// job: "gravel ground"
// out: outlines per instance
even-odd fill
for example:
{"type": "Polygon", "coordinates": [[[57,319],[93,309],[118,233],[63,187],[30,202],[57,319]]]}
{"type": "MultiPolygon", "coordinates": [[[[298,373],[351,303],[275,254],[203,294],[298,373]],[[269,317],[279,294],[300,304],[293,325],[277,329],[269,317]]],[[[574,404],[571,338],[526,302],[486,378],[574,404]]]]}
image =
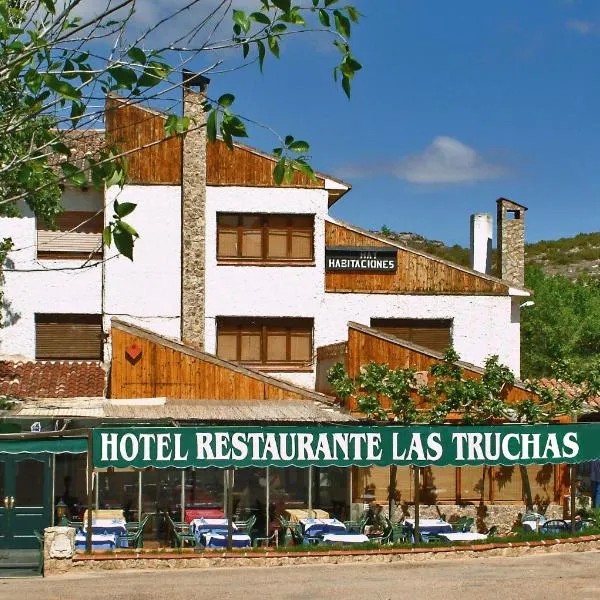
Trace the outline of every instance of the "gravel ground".
{"type": "Polygon", "coordinates": [[[260,568],[230,568],[191,570],[115,571],[51,577],[44,579],[0,579],[0,600],[111,600],[116,599],[139,600],[235,599],[239,600],[270,599],[384,600],[402,598],[434,600],[469,599],[485,600],[542,598],[546,600],[575,598],[581,600],[600,598],[600,550],[581,553],[543,555],[515,558],[501,558],[463,559],[407,563],[306,566],[260,568]]]}

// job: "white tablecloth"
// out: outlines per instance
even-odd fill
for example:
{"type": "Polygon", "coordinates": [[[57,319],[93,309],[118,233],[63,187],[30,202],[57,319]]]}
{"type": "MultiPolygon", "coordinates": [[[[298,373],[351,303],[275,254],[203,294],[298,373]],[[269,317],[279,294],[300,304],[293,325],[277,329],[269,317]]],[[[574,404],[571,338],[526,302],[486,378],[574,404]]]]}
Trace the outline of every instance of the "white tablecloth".
{"type": "Polygon", "coordinates": [[[340,521],[334,518],[332,519],[328,518],[318,519],[313,519],[309,518],[307,519],[301,519],[300,522],[306,535],[317,535],[333,533],[344,533],[346,529],[345,525],[340,521]]]}
{"type": "MultiPolygon", "coordinates": [[[[452,533],[452,526],[451,524],[440,519],[419,519],[419,525],[420,531],[424,533],[434,533],[438,534],[445,533],[452,533]]],[[[414,528],[415,524],[415,519],[406,519],[404,523],[414,528]]]]}
{"type": "Polygon", "coordinates": [[[473,532],[456,532],[452,533],[440,533],[439,536],[447,539],[450,541],[470,541],[487,539],[487,535],[479,533],[473,532]]]}
{"type": "MultiPolygon", "coordinates": [[[[228,529],[228,519],[224,518],[200,518],[196,519],[193,519],[190,523],[192,531],[220,531],[228,529]]],[[[235,523],[233,523],[233,531],[237,530],[237,527],[235,523]]]]}
{"type": "Polygon", "coordinates": [[[369,538],[363,534],[335,534],[325,534],[323,537],[323,541],[327,543],[338,544],[365,543],[369,542],[369,538]]]}
{"type": "MultiPolygon", "coordinates": [[[[213,533],[206,533],[202,535],[202,540],[207,548],[223,548],[227,546],[227,536],[225,535],[213,533]]],[[[251,547],[251,539],[249,535],[245,534],[234,534],[232,537],[232,547],[251,547]]]]}

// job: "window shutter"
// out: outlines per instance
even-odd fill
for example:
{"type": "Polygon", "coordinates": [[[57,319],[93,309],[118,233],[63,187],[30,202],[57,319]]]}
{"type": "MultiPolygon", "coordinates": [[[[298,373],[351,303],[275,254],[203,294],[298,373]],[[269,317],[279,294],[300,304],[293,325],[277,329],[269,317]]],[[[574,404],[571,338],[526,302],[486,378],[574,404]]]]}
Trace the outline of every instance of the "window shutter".
{"type": "Polygon", "coordinates": [[[102,241],[103,215],[89,212],[77,211],[69,211],[56,217],[54,230],[45,225],[42,221],[38,220],[37,225],[37,241],[39,253],[68,253],[89,254],[102,251],[102,241]]]}
{"type": "Polygon", "coordinates": [[[36,359],[94,360],[102,360],[103,342],[102,323],[100,315],[36,315],[36,359]]]}
{"type": "Polygon", "coordinates": [[[370,326],[384,332],[404,340],[437,352],[444,352],[451,344],[451,320],[443,319],[386,319],[372,318],[370,326]]]}

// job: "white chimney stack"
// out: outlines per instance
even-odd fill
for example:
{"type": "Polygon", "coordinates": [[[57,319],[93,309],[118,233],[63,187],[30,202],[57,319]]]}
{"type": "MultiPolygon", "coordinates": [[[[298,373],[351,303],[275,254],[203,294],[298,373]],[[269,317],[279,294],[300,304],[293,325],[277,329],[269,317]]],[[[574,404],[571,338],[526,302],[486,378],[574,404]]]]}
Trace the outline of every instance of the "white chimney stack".
{"type": "Polygon", "coordinates": [[[491,262],[492,240],[492,215],[487,213],[477,213],[470,216],[470,236],[471,266],[473,270],[487,274],[491,274],[492,268],[491,262]]]}

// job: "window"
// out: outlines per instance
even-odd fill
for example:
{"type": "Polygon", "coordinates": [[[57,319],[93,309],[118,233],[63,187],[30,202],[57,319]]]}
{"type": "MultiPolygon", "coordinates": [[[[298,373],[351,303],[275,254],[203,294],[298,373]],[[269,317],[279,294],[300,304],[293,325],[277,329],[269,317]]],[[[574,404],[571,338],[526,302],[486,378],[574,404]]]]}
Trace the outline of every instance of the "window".
{"type": "Polygon", "coordinates": [[[275,369],[280,367],[309,368],[312,363],[312,340],[313,320],[304,318],[236,318],[224,317],[217,319],[217,354],[220,358],[265,368],[271,367],[275,369]]]}
{"type": "Polygon", "coordinates": [[[95,314],[35,314],[36,347],[36,359],[99,360],[103,359],[103,345],[102,316],[95,314]]]}
{"type": "Polygon", "coordinates": [[[42,219],[37,219],[37,258],[64,259],[85,259],[91,255],[100,256],[102,252],[103,213],[76,211],[69,211],[55,217],[55,229],[50,228],[42,219]]]}
{"type": "Polygon", "coordinates": [[[451,333],[451,329],[452,321],[448,319],[389,319],[371,318],[371,327],[375,328],[381,331],[437,352],[443,352],[452,344],[451,333]]]}
{"type": "Polygon", "coordinates": [[[230,214],[222,213],[217,215],[217,257],[219,261],[279,263],[284,262],[312,262],[314,258],[313,242],[314,232],[314,215],[253,214],[230,214]]]}

